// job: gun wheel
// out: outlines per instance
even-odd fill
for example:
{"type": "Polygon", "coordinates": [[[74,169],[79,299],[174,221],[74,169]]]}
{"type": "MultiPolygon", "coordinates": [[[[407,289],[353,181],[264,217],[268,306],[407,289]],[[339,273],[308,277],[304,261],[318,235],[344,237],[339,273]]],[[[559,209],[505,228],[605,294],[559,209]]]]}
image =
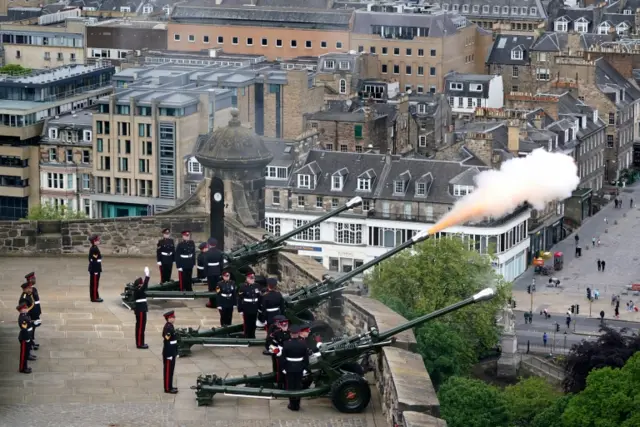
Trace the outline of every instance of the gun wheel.
{"type": "Polygon", "coordinates": [[[371,398],[371,392],[368,383],[362,376],[353,373],[349,373],[340,377],[336,382],[332,384],[330,395],[333,404],[336,409],[343,413],[362,413],[367,407],[371,398]]]}

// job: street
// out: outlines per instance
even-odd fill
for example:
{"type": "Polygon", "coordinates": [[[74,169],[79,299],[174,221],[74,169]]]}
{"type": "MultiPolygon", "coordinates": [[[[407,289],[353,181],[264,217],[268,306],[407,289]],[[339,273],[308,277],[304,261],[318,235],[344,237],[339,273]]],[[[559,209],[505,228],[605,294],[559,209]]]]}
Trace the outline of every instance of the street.
{"type": "Polygon", "coordinates": [[[640,312],[626,311],[626,302],[633,301],[636,305],[640,304],[640,292],[626,292],[627,286],[640,281],[640,272],[637,267],[640,257],[637,253],[635,242],[640,241],[640,212],[635,201],[640,201],[640,186],[623,188],[621,192],[622,209],[615,209],[613,203],[608,204],[599,212],[584,222],[582,227],[552,248],[551,252],[560,251],[564,253],[564,268],[552,275],[560,280],[561,287],[547,287],[549,276],[534,275],[534,269],[530,268],[513,282],[513,294],[519,310],[531,310],[538,313],[545,308],[551,313],[564,313],[573,305],[580,304],[580,315],[598,318],[601,310],[605,312],[605,318],[614,319],[614,311],[610,301],[613,294],[621,296],[620,319],[640,322],[640,312]],[[598,289],[601,297],[590,304],[586,297],[586,288],[598,289]],[[577,233],[583,255],[579,258],[575,258],[575,237],[577,233]],[[597,259],[606,260],[606,271],[597,271],[597,259]],[[532,284],[534,278],[537,290],[532,295],[527,293],[527,287],[532,284]],[[599,246],[592,245],[592,237],[601,242],[599,246]],[[630,198],[634,199],[634,207],[630,208],[630,198]]]}

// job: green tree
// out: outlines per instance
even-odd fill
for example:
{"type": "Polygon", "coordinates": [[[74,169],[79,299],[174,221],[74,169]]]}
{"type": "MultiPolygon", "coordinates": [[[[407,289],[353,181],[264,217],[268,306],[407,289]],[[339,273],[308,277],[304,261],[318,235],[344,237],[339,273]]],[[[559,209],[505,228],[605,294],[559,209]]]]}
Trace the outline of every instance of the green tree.
{"type": "Polygon", "coordinates": [[[7,74],[15,76],[29,74],[31,71],[31,69],[22,67],[21,65],[13,64],[7,64],[7,65],[0,67],[0,74],[7,74]]]}
{"type": "Polygon", "coordinates": [[[527,427],[532,425],[532,422],[536,415],[550,407],[559,399],[560,393],[549,384],[545,379],[538,377],[531,377],[526,379],[522,379],[516,384],[508,387],[503,391],[509,408],[511,423],[515,427],[527,427]]]}
{"type": "Polygon", "coordinates": [[[446,421],[448,427],[507,427],[509,423],[509,414],[506,400],[502,392],[495,387],[478,380],[459,377],[452,377],[443,384],[438,394],[440,405],[441,415],[446,421]]]}
{"type": "Polygon", "coordinates": [[[88,217],[82,212],[69,209],[64,205],[60,206],[56,206],[46,203],[47,204],[32,206],[29,210],[26,220],[60,220],[83,219],[88,217]]]}
{"type": "Polygon", "coordinates": [[[567,426],[596,427],[635,427],[639,425],[640,417],[638,407],[640,401],[640,353],[637,353],[629,359],[622,369],[616,369],[609,367],[594,370],[588,375],[586,388],[571,399],[562,416],[563,423],[567,426]]]}
{"type": "Polygon", "coordinates": [[[551,405],[536,415],[532,421],[531,427],[564,427],[564,423],[562,421],[562,416],[572,397],[570,394],[559,398],[551,405]]]}
{"type": "Polygon", "coordinates": [[[471,250],[457,237],[452,238],[432,239],[417,245],[412,251],[405,251],[384,262],[364,278],[371,291],[372,296],[409,319],[434,311],[459,301],[488,286],[497,288],[498,296],[490,301],[470,306],[431,322],[416,332],[418,343],[426,365],[436,385],[452,375],[459,375],[467,373],[480,354],[497,345],[500,331],[495,321],[497,309],[503,306],[510,292],[510,288],[493,270],[490,257],[471,250]],[[444,342],[451,344],[450,348],[444,342]]]}

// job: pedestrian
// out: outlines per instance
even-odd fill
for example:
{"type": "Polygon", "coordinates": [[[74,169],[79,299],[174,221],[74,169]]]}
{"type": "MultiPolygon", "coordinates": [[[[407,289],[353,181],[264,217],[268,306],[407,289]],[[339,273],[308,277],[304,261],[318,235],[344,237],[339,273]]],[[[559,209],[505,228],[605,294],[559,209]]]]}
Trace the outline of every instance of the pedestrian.
{"type": "Polygon", "coordinates": [[[592,239],[592,247],[595,247],[596,242],[596,238],[594,236],[592,239]]]}
{"type": "Polygon", "coordinates": [[[567,329],[571,328],[570,327],[571,321],[571,317],[569,314],[566,318],[566,321],[567,329]]]}
{"type": "Polygon", "coordinates": [[[599,297],[600,293],[598,289],[595,289],[594,292],[594,296],[595,300],[599,300],[599,297]]]}
{"type": "MultiPolygon", "coordinates": [[[[22,291],[18,303],[20,305],[27,305],[27,313],[31,322],[31,326],[28,330],[30,334],[30,349],[37,350],[34,344],[35,343],[34,338],[35,327],[33,327],[33,320],[32,313],[36,310],[36,306],[34,297],[33,292],[33,288],[31,282],[26,282],[21,285],[22,291]]],[[[33,360],[35,360],[35,356],[33,356],[33,360]]]]}
{"type": "Polygon", "coordinates": [[[285,315],[285,301],[283,296],[277,289],[277,279],[273,278],[267,278],[267,290],[262,297],[262,311],[265,315],[267,328],[274,323],[275,316],[280,315],[285,315]]]}
{"type": "Polygon", "coordinates": [[[575,245],[577,246],[579,242],[579,235],[576,234],[575,237],[575,245]]]}
{"type": "Polygon", "coordinates": [[[238,312],[242,313],[243,321],[243,330],[245,338],[255,339],[256,323],[258,319],[258,311],[261,306],[261,300],[262,296],[259,288],[255,283],[255,274],[252,270],[246,273],[246,281],[239,290],[238,295],[238,312]]]}
{"type": "MultiPolygon", "coordinates": [[[[283,372],[285,375],[285,385],[287,391],[295,391],[302,390],[303,386],[303,377],[307,374],[307,370],[309,366],[309,359],[308,348],[305,342],[299,338],[301,328],[300,325],[293,325],[289,328],[291,339],[285,342],[282,347],[281,357],[283,364],[283,372]]],[[[300,397],[290,397],[289,402],[288,409],[292,411],[300,411],[300,397]]]]}
{"type": "Polygon", "coordinates": [[[605,260],[602,260],[601,262],[602,272],[606,271],[605,270],[605,264],[606,266],[605,260]]]}
{"type": "Polygon", "coordinates": [[[192,291],[192,282],[193,268],[195,264],[195,243],[190,239],[191,233],[188,229],[181,233],[183,240],[177,245],[175,255],[175,260],[178,271],[179,279],[179,287],[180,291],[192,291]]]}
{"type": "Polygon", "coordinates": [[[604,323],[604,319],[605,313],[603,310],[600,312],[601,324],[603,324],[604,323]]]}
{"type": "Polygon", "coordinates": [[[222,275],[222,280],[217,283],[215,291],[216,293],[216,305],[219,311],[220,317],[220,323],[221,327],[229,326],[232,324],[233,310],[237,302],[237,292],[235,282],[230,279],[230,270],[225,270],[222,275]]]}
{"type": "Polygon", "coordinates": [[[598,271],[601,271],[602,267],[602,263],[600,259],[597,260],[597,265],[598,271]]]}
{"type": "Polygon", "coordinates": [[[19,371],[21,373],[29,374],[33,371],[28,365],[28,360],[30,360],[31,338],[31,333],[28,328],[32,328],[31,320],[28,315],[28,306],[24,303],[18,305],[16,308],[19,313],[18,324],[20,328],[19,336],[20,348],[19,371]]]}
{"type": "Polygon", "coordinates": [[[619,319],[619,308],[617,305],[615,308],[614,315],[615,313],[615,318],[618,319],[619,319]]]}
{"type": "Polygon", "coordinates": [[[546,332],[544,332],[543,337],[543,344],[545,348],[547,345],[548,336],[546,332]]]}
{"type": "Polygon", "coordinates": [[[629,207],[632,208],[633,208],[634,204],[633,203],[633,198],[630,199],[630,203],[629,207]]]}
{"type": "Polygon", "coordinates": [[[176,360],[178,356],[178,352],[177,339],[174,326],[175,318],[175,311],[168,311],[164,315],[166,322],[162,332],[164,345],[163,346],[163,376],[164,392],[167,393],[174,394],[178,393],[178,389],[173,386],[173,376],[175,368],[176,360]]]}
{"type": "MultiPolygon", "coordinates": [[[[217,240],[214,238],[210,238],[207,243],[208,245],[208,249],[204,257],[205,263],[208,288],[209,292],[216,292],[216,288],[220,279],[221,273],[223,268],[224,260],[222,252],[217,247],[217,240]]],[[[216,308],[217,298],[210,298],[206,306],[209,308],[216,308]]]]}
{"type": "Polygon", "coordinates": [[[612,295],[611,298],[611,306],[614,306],[616,302],[616,295],[612,295]]]}
{"type": "Polygon", "coordinates": [[[28,313],[33,323],[32,344],[33,350],[39,350],[39,345],[35,339],[35,330],[42,324],[40,319],[42,312],[38,291],[35,286],[36,280],[35,272],[31,272],[24,276],[27,282],[31,284],[32,294],[34,302],[34,308],[28,313]]]}
{"type": "Polygon", "coordinates": [[[89,253],[89,263],[88,270],[90,278],[89,282],[90,292],[90,301],[99,303],[103,302],[99,295],[99,285],[102,269],[102,257],[98,245],[101,243],[99,235],[92,235],[89,239],[91,246],[89,253]]]}
{"type": "Polygon", "coordinates": [[[545,319],[548,319],[550,316],[550,314],[549,314],[547,309],[545,308],[543,311],[543,312],[545,319]]]}
{"type": "Polygon", "coordinates": [[[145,334],[147,319],[148,308],[146,294],[150,278],[150,270],[146,266],[144,270],[145,276],[144,280],[139,277],[134,282],[135,289],[134,292],[135,306],[134,310],[136,319],[136,347],[139,349],[147,349],[149,348],[145,341],[145,334]]]}
{"type": "Polygon", "coordinates": [[[605,224],[609,224],[608,223],[607,217],[604,217],[604,220],[605,224]]]}
{"type": "Polygon", "coordinates": [[[171,280],[172,271],[174,260],[175,246],[175,242],[170,236],[170,228],[166,228],[162,230],[162,237],[157,244],[157,265],[159,266],[160,274],[160,283],[164,283],[171,280]]]}
{"type": "Polygon", "coordinates": [[[599,238],[597,241],[597,246],[598,248],[601,244],[601,242],[599,238]]]}

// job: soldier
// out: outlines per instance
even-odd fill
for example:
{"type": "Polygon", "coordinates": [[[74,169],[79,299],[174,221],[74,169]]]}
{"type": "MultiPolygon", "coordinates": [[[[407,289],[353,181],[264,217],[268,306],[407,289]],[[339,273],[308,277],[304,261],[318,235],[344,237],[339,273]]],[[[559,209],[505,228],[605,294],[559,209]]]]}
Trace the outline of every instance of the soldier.
{"type": "Polygon", "coordinates": [[[222,280],[218,282],[215,291],[217,294],[216,302],[220,315],[220,323],[222,327],[228,326],[232,325],[233,309],[237,301],[237,294],[235,282],[230,279],[230,272],[226,269],[222,275],[222,280]]]}
{"type": "Polygon", "coordinates": [[[147,320],[148,305],[147,304],[146,292],[150,278],[150,271],[148,267],[145,267],[144,271],[145,275],[144,281],[142,278],[137,278],[133,284],[137,286],[134,292],[135,303],[136,329],[136,347],[139,349],[146,349],[150,348],[145,343],[145,332],[147,320]]]}
{"type": "Polygon", "coordinates": [[[190,238],[191,232],[187,230],[182,232],[183,240],[176,246],[176,265],[178,269],[180,291],[192,291],[192,281],[193,269],[195,262],[195,243],[190,238]]]}
{"type": "Polygon", "coordinates": [[[21,285],[22,291],[21,295],[19,299],[18,304],[25,304],[27,307],[27,313],[31,321],[33,327],[30,330],[31,339],[30,344],[30,348],[34,350],[38,350],[39,346],[35,341],[35,323],[34,318],[39,318],[39,304],[36,304],[35,297],[33,290],[32,282],[28,281],[21,285]]]}
{"type": "Polygon", "coordinates": [[[277,285],[277,279],[273,278],[267,278],[267,290],[262,298],[262,303],[261,307],[266,319],[267,329],[273,324],[275,315],[285,315],[285,301],[281,293],[276,289],[277,285]]]}
{"type": "Polygon", "coordinates": [[[173,324],[175,321],[175,315],[174,311],[170,311],[164,314],[167,323],[165,325],[163,329],[163,338],[164,342],[163,351],[163,356],[164,364],[163,368],[164,388],[165,393],[175,394],[178,393],[178,389],[173,387],[173,377],[176,361],[178,354],[177,338],[175,333],[175,329],[173,324]]]}
{"type": "Polygon", "coordinates": [[[34,350],[37,350],[39,347],[35,340],[35,332],[36,328],[40,326],[41,322],[40,317],[42,313],[41,309],[40,300],[37,288],[35,287],[36,281],[36,277],[34,272],[31,272],[25,275],[25,279],[32,285],[32,293],[34,300],[34,307],[29,314],[33,322],[34,330],[32,336],[32,346],[34,350]]]}
{"type": "Polygon", "coordinates": [[[291,338],[288,330],[289,322],[284,315],[275,315],[274,322],[269,331],[265,344],[266,350],[263,354],[271,355],[272,361],[272,369],[276,376],[276,381],[278,388],[282,389],[284,384],[284,376],[281,371],[279,354],[282,350],[282,345],[291,338]]]}
{"type": "Polygon", "coordinates": [[[198,254],[196,263],[197,271],[197,280],[204,282],[206,279],[206,267],[205,256],[208,249],[208,246],[206,242],[202,242],[199,246],[200,253],[198,254]]]}
{"type": "MultiPolygon", "coordinates": [[[[303,386],[302,383],[303,377],[307,374],[307,370],[309,366],[309,358],[308,349],[304,341],[300,339],[300,331],[301,327],[298,325],[292,325],[289,329],[291,339],[285,342],[280,353],[281,362],[283,367],[282,371],[285,375],[285,382],[286,390],[291,391],[301,390],[303,386]]],[[[290,396],[288,408],[293,411],[299,411],[300,407],[300,398],[290,396]]]]}
{"type": "Polygon", "coordinates": [[[238,312],[243,314],[243,327],[244,337],[254,339],[259,308],[261,305],[261,295],[259,287],[255,283],[255,276],[254,272],[250,271],[246,273],[246,281],[240,289],[238,293],[238,312]]]}
{"type": "Polygon", "coordinates": [[[159,266],[160,274],[160,282],[163,283],[171,280],[172,269],[174,260],[175,245],[174,241],[170,236],[170,228],[166,228],[162,230],[163,238],[160,239],[157,244],[157,265],[159,266]]]}
{"type": "Polygon", "coordinates": [[[31,373],[32,369],[28,367],[28,360],[30,360],[31,334],[28,328],[32,328],[30,319],[27,313],[29,307],[25,304],[19,304],[16,308],[19,313],[18,323],[20,328],[19,336],[20,348],[19,372],[27,374],[31,373]]]}
{"type": "MultiPolygon", "coordinates": [[[[220,279],[221,272],[223,267],[224,259],[221,251],[217,249],[217,240],[211,237],[208,241],[208,246],[209,248],[205,256],[206,270],[208,288],[209,292],[216,292],[216,287],[220,279]]],[[[216,308],[217,298],[210,298],[206,306],[210,308],[216,308]]]]}
{"type": "Polygon", "coordinates": [[[90,289],[90,301],[99,303],[103,302],[99,295],[99,283],[102,270],[102,257],[98,246],[100,243],[100,238],[98,235],[94,235],[89,238],[91,245],[89,253],[89,265],[88,270],[90,277],[89,283],[90,289]]]}

